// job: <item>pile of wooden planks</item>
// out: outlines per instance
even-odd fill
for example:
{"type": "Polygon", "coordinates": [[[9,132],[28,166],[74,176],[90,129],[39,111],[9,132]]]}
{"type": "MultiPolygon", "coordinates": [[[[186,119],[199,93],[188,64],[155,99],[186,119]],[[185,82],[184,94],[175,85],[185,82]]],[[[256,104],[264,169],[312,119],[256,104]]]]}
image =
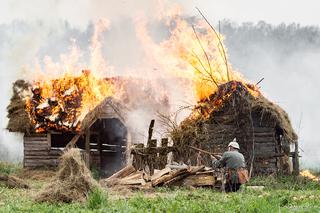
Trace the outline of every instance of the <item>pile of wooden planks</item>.
{"type": "Polygon", "coordinates": [[[210,168],[203,166],[185,166],[167,165],[164,169],[160,170],[155,170],[154,174],[151,176],[146,173],[142,171],[137,171],[133,166],[129,165],[121,170],[110,177],[101,181],[101,184],[109,187],[117,185],[138,186],[150,187],[167,186],[179,186],[202,187],[220,187],[221,185],[222,176],[219,172],[215,171],[210,168]]]}

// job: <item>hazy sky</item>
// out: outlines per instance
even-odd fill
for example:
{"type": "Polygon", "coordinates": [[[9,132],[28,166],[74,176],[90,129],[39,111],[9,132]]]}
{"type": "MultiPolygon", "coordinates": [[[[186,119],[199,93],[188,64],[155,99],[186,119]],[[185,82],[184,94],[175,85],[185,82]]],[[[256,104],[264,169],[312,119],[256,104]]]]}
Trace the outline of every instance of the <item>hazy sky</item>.
{"type": "MultiPolygon", "coordinates": [[[[61,19],[67,20],[75,25],[84,27],[90,19],[95,19],[103,16],[108,17],[112,17],[121,16],[125,14],[129,14],[135,10],[149,11],[151,15],[157,8],[157,2],[160,0],[151,0],[147,1],[139,0],[51,0],[30,0],[26,1],[20,0],[0,0],[0,23],[8,23],[15,19],[29,20],[40,19],[47,21],[61,19]]],[[[248,0],[179,0],[169,2],[172,3],[178,2],[190,13],[197,14],[194,8],[197,6],[203,10],[212,21],[226,18],[239,22],[263,20],[272,24],[296,22],[306,25],[316,25],[320,23],[320,2],[315,0],[306,0],[302,1],[294,0],[270,0],[266,1],[248,0]]]]}

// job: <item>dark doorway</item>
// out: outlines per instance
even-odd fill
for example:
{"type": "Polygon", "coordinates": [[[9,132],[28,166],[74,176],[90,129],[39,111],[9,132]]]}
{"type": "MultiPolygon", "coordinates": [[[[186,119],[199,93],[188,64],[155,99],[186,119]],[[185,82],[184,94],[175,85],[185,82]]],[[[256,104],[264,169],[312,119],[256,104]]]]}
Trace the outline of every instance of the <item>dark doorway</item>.
{"type": "Polygon", "coordinates": [[[97,141],[98,149],[100,157],[100,167],[102,174],[105,178],[110,176],[124,167],[126,163],[126,158],[127,136],[127,129],[124,125],[119,119],[115,118],[111,118],[109,119],[100,119],[95,122],[92,126],[90,130],[95,133],[97,137],[97,141]]]}

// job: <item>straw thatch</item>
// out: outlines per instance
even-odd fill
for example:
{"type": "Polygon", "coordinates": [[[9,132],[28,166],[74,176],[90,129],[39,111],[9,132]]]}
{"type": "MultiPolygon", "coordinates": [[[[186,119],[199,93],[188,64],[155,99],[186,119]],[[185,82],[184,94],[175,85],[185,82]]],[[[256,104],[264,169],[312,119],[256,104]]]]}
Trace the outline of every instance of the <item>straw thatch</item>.
{"type": "Polygon", "coordinates": [[[68,150],[61,156],[61,160],[59,165],[59,169],[56,175],[51,182],[51,183],[44,187],[36,196],[36,201],[41,202],[68,202],[66,203],[75,202],[81,202],[86,201],[88,195],[95,187],[100,187],[98,183],[94,180],[84,162],[81,157],[80,150],[74,148],[68,150]]]}
{"type": "MultiPolygon", "coordinates": [[[[256,96],[251,93],[248,88],[251,85],[246,85],[240,82],[232,81],[219,86],[218,90],[207,99],[203,100],[195,107],[190,116],[186,119],[176,128],[170,133],[176,147],[180,147],[176,155],[179,159],[175,160],[197,162],[197,153],[188,146],[193,146],[208,150],[220,150],[225,149],[227,143],[236,137],[242,142],[242,147],[248,147],[248,150],[241,150],[248,156],[252,156],[251,145],[254,138],[254,129],[261,128],[273,129],[276,134],[281,135],[283,140],[292,143],[296,142],[297,136],[292,127],[287,113],[279,106],[269,101],[258,92],[256,96]],[[248,145],[243,144],[248,142],[248,145]]],[[[203,161],[210,163],[211,161],[209,156],[204,156],[203,161]]],[[[287,154],[290,152],[286,149],[287,154]]]]}
{"type": "Polygon", "coordinates": [[[23,80],[17,80],[13,85],[13,94],[8,107],[7,108],[8,115],[7,116],[9,119],[7,126],[7,129],[11,132],[16,132],[29,133],[33,131],[33,127],[31,123],[28,115],[26,111],[25,112],[26,102],[24,98],[29,91],[30,89],[30,84],[27,82],[23,80]]]}
{"type": "MultiPolygon", "coordinates": [[[[106,97],[97,107],[86,114],[84,120],[80,120],[80,130],[82,131],[91,125],[93,121],[100,117],[101,114],[105,114],[109,109],[113,111],[113,116],[124,122],[127,111],[127,109],[133,110],[138,109],[151,109],[155,111],[167,112],[169,109],[169,100],[166,94],[159,93],[159,91],[165,91],[166,79],[145,80],[137,78],[116,77],[114,78],[106,78],[105,80],[112,84],[117,93],[116,95],[117,99],[110,97],[106,97]]],[[[9,122],[7,126],[7,129],[12,132],[31,133],[35,133],[34,125],[30,123],[30,120],[25,108],[26,107],[24,97],[26,97],[24,93],[28,92],[28,96],[32,98],[31,85],[27,82],[23,80],[17,80],[13,86],[13,94],[8,108],[7,106],[9,122]]],[[[71,131],[77,131],[73,128],[63,129],[64,132],[71,131]]],[[[61,129],[51,129],[49,130],[62,131],[61,129]]]]}

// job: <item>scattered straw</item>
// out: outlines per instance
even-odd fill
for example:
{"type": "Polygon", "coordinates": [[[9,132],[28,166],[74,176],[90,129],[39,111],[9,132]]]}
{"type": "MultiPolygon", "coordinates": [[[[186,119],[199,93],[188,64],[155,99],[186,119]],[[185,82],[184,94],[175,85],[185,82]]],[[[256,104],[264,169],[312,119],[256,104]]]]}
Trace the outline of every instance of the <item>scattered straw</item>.
{"type": "Polygon", "coordinates": [[[15,176],[9,175],[0,175],[0,183],[2,183],[9,188],[21,188],[28,189],[29,187],[29,185],[23,180],[15,176]]]}

